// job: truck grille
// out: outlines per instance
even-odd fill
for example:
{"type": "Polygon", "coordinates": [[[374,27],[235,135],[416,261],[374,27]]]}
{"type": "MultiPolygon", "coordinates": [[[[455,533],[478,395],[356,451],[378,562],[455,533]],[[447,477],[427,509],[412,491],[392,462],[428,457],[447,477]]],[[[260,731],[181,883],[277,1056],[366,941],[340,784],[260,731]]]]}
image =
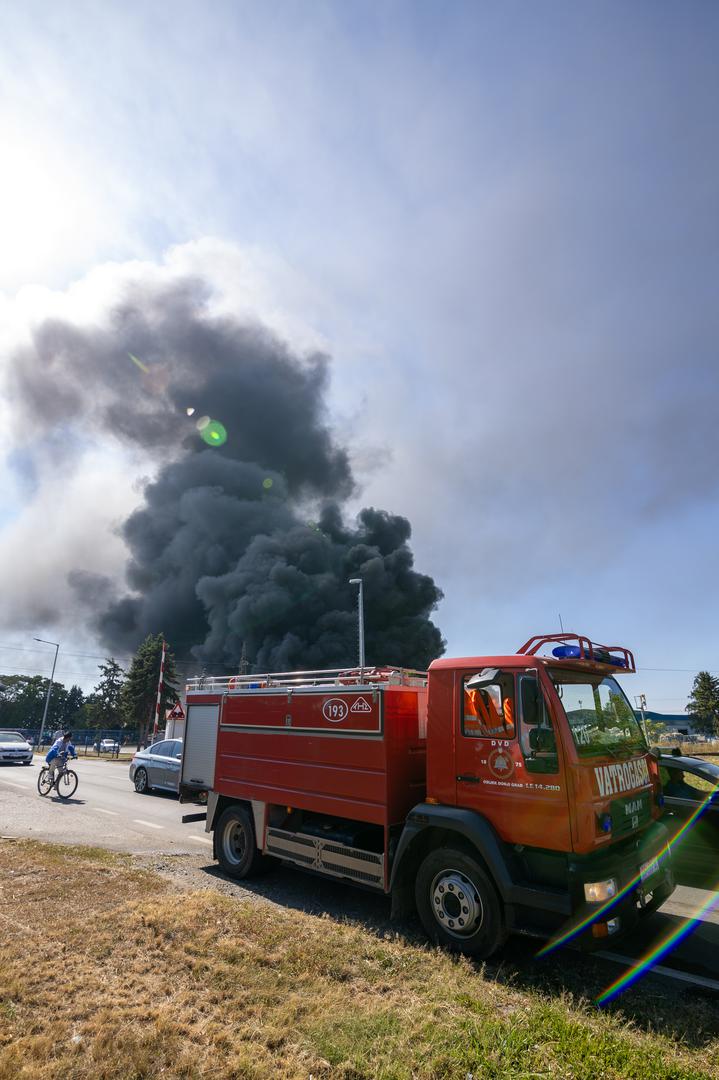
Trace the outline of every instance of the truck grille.
{"type": "Polygon", "coordinates": [[[612,834],[615,838],[626,835],[646,825],[651,819],[651,792],[644,791],[638,794],[626,796],[612,801],[610,805],[610,811],[612,822],[612,834]]]}

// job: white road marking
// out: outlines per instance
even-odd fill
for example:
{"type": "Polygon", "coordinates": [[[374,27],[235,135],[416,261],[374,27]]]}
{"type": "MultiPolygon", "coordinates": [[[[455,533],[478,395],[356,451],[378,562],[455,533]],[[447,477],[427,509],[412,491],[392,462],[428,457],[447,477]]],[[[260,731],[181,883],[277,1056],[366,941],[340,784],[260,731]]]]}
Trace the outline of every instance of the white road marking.
{"type": "Polygon", "coordinates": [[[96,807],[95,810],[101,813],[112,816],[120,816],[118,812],[111,811],[104,809],[96,807]]]}
{"type": "Polygon", "coordinates": [[[133,819],[134,823],[137,823],[151,828],[158,829],[164,829],[165,827],[161,825],[141,819],[133,819]]]}
{"type": "MultiPolygon", "coordinates": [[[[655,965],[642,974],[653,974],[697,985],[719,991],[719,982],[702,976],[680,971],[661,965],[655,965]]],[[[625,965],[630,968],[638,964],[638,959],[611,952],[601,950],[593,955],[618,963],[625,965]]]]}
{"type": "Polygon", "coordinates": [[[191,840],[212,846],[213,841],[205,837],[196,836],[191,834],[187,839],[191,840]]]}

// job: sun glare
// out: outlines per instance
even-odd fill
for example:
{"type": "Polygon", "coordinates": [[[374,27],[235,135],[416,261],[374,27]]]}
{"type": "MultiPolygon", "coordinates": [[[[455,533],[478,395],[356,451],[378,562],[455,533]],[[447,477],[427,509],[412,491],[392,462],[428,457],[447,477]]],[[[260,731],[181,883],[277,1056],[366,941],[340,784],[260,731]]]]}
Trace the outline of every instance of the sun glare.
{"type": "Polygon", "coordinates": [[[48,266],[60,265],[80,249],[86,251],[96,225],[97,207],[89,184],[78,165],[69,162],[66,155],[47,144],[34,143],[28,139],[11,135],[3,147],[3,167],[0,171],[0,235],[2,239],[3,257],[0,267],[0,288],[14,289],[26,284],[45,279],[48,266]]]}

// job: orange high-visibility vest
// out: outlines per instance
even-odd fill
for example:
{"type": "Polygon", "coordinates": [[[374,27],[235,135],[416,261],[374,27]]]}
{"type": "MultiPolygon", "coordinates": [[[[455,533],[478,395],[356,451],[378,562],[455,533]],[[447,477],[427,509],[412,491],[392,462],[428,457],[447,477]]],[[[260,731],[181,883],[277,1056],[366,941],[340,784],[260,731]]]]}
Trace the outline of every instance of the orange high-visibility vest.
{"type": "Polygon", "coordinates": [[[465,705],[464,709],[465,723],[465,728],[468,732],[495,738],[510,737],[514,735],[512,716],[511,703],[510,699],[505,699],[503,715],[500,715],[490,694],[484,695],[481,690],[465,690],[465,705]]]}

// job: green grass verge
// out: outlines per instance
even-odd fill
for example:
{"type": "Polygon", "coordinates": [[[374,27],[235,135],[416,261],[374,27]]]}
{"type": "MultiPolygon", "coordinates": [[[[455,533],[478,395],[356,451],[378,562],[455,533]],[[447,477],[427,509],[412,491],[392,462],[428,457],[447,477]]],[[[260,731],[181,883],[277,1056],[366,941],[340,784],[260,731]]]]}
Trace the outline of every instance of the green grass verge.
{"type": "MultiPolygon", "coordinates": [[[[618,1007],[600,1011],[578,991],[559,990],[537,984],[502,965],[477,965],[393,934],[382,936],[362,927],[284,909],[260,898],[238,899],[207,891],[179,893],[158,876],[134,869],[128,858],[91,848],[75,849],[17,842],[0,844],[3,932],[0,936],[0,1080],[72,1078],[231,1078],[295,1080],[434,1080],[559,1078],[569,1080],[704,1080],[719,1076],[719,1033],[714,1003],[672,1001],[647,985],[645,1007],[630,1018],[618,1007]],[[29,960],[24,929],[44,925],[46,944],[29,960]]],[[[593,992],[591,958],[570,957],[588,993],[593,992]]],[[[566,962],[558,957],[552,970],[556,979],[566,962]]]]}

